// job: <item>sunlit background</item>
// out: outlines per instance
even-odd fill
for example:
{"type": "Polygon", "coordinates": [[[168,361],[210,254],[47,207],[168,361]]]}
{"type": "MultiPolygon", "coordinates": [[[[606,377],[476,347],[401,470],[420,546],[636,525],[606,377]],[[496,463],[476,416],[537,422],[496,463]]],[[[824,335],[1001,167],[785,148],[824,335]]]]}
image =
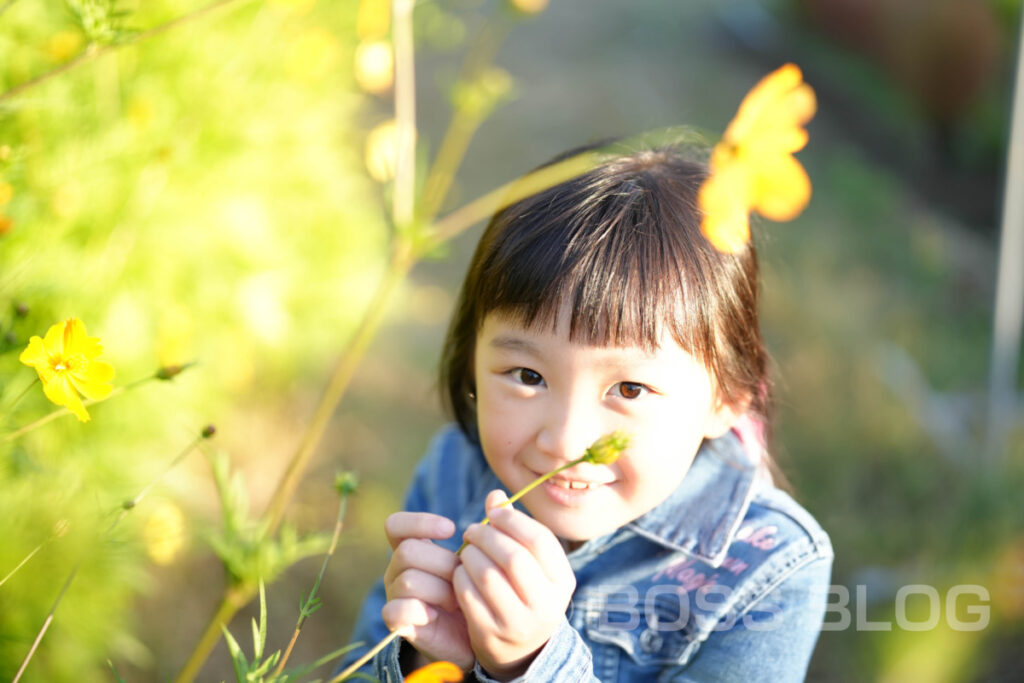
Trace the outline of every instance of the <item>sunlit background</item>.
{"type": "MultiPolygon", "coordinates": [[[[395,160],[392,23],[388,0],[227,0],[206,11],[197,0],[0,0],[0,440],[0,579],[44,546],[0,587],[0,679],[13,678],[73,566],[81,565],[25,675],[29,681],[112,681],[109,659],[127,681],[169,680],[179,672],[218,604],[228,579],[215,548],[224,528],[210,461],[227,457],[254,519],[264,510],[387,263],[395,160]],[[89,424],[65,416],[12,440],[5,437],[53,410],[37,386],[17,400],[36,375],[17,360],[29,337],[72,315],[102,340],[121,387],[151,375],[160,366],[196,362],[170,382],[148,381],[91,408],[89,424]],[[123,503],[156,478],[160,480],[111,534],[103,534],[123,503]],[[164,475],[167,466],[209,422],[218,434],[164,475]]],[[[849,590],[852,625],[822,633],[808,679],[825,681],[1017,681],[1024,675],[1024,434],[1018,419],[992,449],[985,447],[993,300],[1014,66],[1021,27],[1021,0],[551,0],[425,0],[415,5],[418,179],[433,163],[455,106],[487,112],[441,210],[442,215],[572,146],[687,123],[715,140],[757,79],[788,60],[798,63],[820,99],[802,160],[815,188],[809,208],[791,224],[754,223],[765,271],[764,325],[778,374],[777,457],[799,499],[831,534],[837,553],[833,582],[849,590]],[[983,601],[990,610],[986,629],[959,632],[952,626],[983,601]],[[948,612],[947,595],[961,583],[985,587],[987,602],[964,596],[948,612]],[[898,590],[914,583],[936,587],[939,605],[918,594],[898,605],[898,590]],[[493,53],[492,66],[459,85],[464,63],[493,53]],[[907,630],[898,621],[925,622],[938,613],[936,628],[907,630]]],[[[395,297],[285,516],[300,536],[331,532],[337,507],[334,473],[354,469],[361,480],[320,593],[324,605],[304,626],[291,661],[306,664],[346,643],[361,599],[387,562],[382,520],[399,506],[414,463],[443,420],[435,389],[435,366],[453,298],[481,228],[478,224],[416,266],[395,297]]],[[[268,578],[269,649],[285,648],[323,557],[296,546],[268,578]]],[[[198,680],[235,680],[226,647],[219,644],[198,680]]],[[[252,604],[234,618],[230,628],[248,651],[252,604]]]]}

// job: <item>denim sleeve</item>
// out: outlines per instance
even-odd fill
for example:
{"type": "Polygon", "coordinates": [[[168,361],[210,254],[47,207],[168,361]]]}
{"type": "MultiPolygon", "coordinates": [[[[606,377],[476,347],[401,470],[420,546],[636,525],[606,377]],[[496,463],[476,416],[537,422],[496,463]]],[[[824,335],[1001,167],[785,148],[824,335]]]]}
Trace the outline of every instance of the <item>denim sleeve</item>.
{"type": "MultiPolygon", "coordinates": [[[[577,631],[569,624],[568,620],[564,619],[552,637],[539,652],[525,673],[514,682],[539,681],[558,683],[569,683],[598,682],[593,672],[591,651],[577,631]]],[[[485,672],[477,662],[474,672],[476,679],[482,683],[499,683],[485,672]]]]}
{"type": "MultiPolygon", "coordinates": [[[[449,426],[434,438],[426,454],[417,467],[402,508],[407,511],[430,512],[454,519],[464,506],[468,493],[468,477],[477,476],[464,439],[455,427],[449,426]]],[[[350,642],[362,642],[361,646],[347,653],[335,671],[337,674],[390,634],[380,612],[387,599],[381,578],[374,584],[363,603],[350,642]]],[[[399,667],[398,655],[403,641],[399,638],[391,643],[360,669],[360,672],[374,676],[384,683],[390,683],[404,680],[399,667]]]]}
{"type": "Polygon", "coordinates": [[[809,562],[767,593],[742,614],[729,616],[729,624],[721,623],[722,630],[713,632],[686,668],[668,679],[678,683],[731,680],[782,683],[803,681],[824,619],[832,557],[823,557],[809,562]]]}

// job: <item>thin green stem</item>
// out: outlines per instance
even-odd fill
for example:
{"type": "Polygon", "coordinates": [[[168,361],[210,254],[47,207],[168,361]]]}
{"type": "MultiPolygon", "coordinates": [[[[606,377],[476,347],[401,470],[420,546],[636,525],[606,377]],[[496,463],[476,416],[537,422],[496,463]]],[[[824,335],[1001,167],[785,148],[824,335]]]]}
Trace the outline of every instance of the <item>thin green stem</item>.
{"type": "MultiPolygon", "coordinates": [[[[425,180],[420,209],[420,218],[426,222],[433,221],[442,205],[474,135],[484,120],[479,114],[465,107],[456,107],[451,121],[445,133],[434,161],[425,180]]],[[[460,80],[468,83],[492,60],[507,31],[502,31],[489,22],[482,30],[465,60],[460,75],[460,80]]]]}
{"type": "Polygon", "coordinates": [[[240,608],[247,604],[255,594],[256,588],[246,585],[227,588],[217,609],[212,617],[185,665],[175,680],[176,683],[192,683],[202,666],[221,637],[223,625],[227,625],[240,608]]]}
{"type": "MultiPolygon", "coordinates": [[[[66,407],[61,407],[9,434],[4,435],[3,442],[10,442],[29,432],[41,427],[62,416],[73,414],[66,407]]],[[[162,368],[153,374],[136,380],[128,384],[114,388],[108,396],[100,400],[87,399],[82,402],[84,406],[88,407],[100,402],[108,401],[126,391],[131,390],[149,381],[156,379],[163,379],[160,374],[165,370],[162,368]]]]}
{"type": "Polygon", "coordinates": [[[371,659],[380,651],[386,647],[389,643],[402,634],[401,629],[396,629],[378,643],[370,650],[351,665],[340,673],[329,680],[328,683],[337,683],[343,680],[356,671],[364,664],[371,659]]]}
{"type": "Polygon", "coordinates": [[[311,591],[300,611],[300,615],[293,634],[284,654],[275,671],[274,676],[280,675],[291,654],[292,650],[307,617],[315,602],[315,597],[325,575],[328,564],[335,551],[343,528],[348,494],[342,493],[335,527],[329,548],[325,556],[319,573],[311,591]]]}
{"type": "MultiPolygon", "coordinates": [[[[147,30],[139,32],[123,42],[109,44],[101,46],[91,42],[79,55],[49,71],[17,85],[0,94],[0,102],[16,97],[31,88],[39,85],[77,66],[114,50],[134,44],[163,33],[179,25],[196,19],[221,7],[239,1],[237,0],[217,0],[210,4],[147,30]]],[[[7,4],[0,8],[0,13],[7,9],[15,0],[9,0],[7,4]]]]}
{"type": "Polygon", "coordinates": [[[121,521],[143,500],[152,488],[156,485],[175,467],[199,445],[206,438],[204,434],[200,434],[176,455],[157,477],[144,486],[134,498],[123,503],[120,513],[111,524],[105,532],[109,534],[117,525],[121,521]]]}
{"type": "MultiPolygon", "coordinates": [[[[499,506],[503,507],[511,505],[517,501],[529,492],[555,475],[560,473],[565,470],[584,462],[588,457],[586,453],[578,458],[550,471],[536,479],[499,506]]],[[[455,554],[459,555],[469,543],[464,541],[457,550],[455,554]]],[[[490,517],[486,516],[479,524],[485,525],[490,523],[490,517]]]]}
{"type": "Polygon", "coordinates": [[[410,248],[405,240],[399,240],[387,269],[373,296],[353,337],[341,355],[299,446],[281,478],[263,517],[267,535],[272,535],[282,520],[283,514],[321,439],[331,418],[371,340],[382,322],[388,304],[413,263],[410,248]]]}
{"type": "Polygon", "coordinates": [[[8,415],[26,394],[40,381],[38,375],[34,381],[25,387],[6,407],[3,412],[4,415],[8,415]]]}
{"type": "Polygon", "coordinates": [[[48,543],[50,539],[48,539],[40,544],[33,550],[13,569],[0,581],[0,588],[24,565],[31,560],[33,556],[37,553],[48,543]]]}
{"type": "Polygon", "coordinates": [[[80,564],[76,564],[67,578],[49,612],[29,651],[23,661],[12,682],[17,683],[27,667],[53,620],[56,610],[77,574],[80,564]]]}
{"type": "MultiPolygon", "coordinates": [[[[42,640],[52,621],[56,610],[76,575],[81,563],[81,559],[72,570],[50,611],[30,650],[23,661],[15,680],[16,682],[32,658],[42,640]]],[[[173,459],[171,463],[158,478],[146,486],[136,497],[129,506],[123,506],[121,513],[105,531],[103,535],[109,535],[126,514],[142,499],[153,485],[195,448],[202,439],[207,438],[207,433],[205,428],[201,435],[173,459]]],[[[131,386],[140,383],[135,381],[131,386]]]]}

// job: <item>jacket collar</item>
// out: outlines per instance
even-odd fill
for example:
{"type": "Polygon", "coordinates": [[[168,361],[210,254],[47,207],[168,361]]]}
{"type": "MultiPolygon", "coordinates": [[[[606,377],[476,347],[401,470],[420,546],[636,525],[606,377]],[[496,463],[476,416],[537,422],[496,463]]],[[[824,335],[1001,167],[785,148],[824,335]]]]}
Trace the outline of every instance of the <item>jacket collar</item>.
{"type": "Polygon", "coordinates": [[[721,437],[704,441],[679,487],[662,504],[625,526],[638,534],[664,546],[684,553],[716,567],[724,561],[727,551],[740,524],[746,514],[755,486],[757,467],[751,463],[737,435],[730,431],[721,437]]]}

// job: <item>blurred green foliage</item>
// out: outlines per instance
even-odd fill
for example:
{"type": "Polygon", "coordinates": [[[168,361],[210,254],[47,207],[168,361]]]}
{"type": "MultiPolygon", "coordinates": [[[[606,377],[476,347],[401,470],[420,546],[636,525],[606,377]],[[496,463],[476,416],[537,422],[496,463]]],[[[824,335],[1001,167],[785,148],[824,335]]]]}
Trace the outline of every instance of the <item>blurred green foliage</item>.
{"type": "MultiPolygon", "coordinates": [[[[133,596],[147,585],[144,531],[150,515],[143,504],[107,539],[101,535],[122,503],[153,478],[206,421],[244,410],[261,395],[287,393],[295,382],[316,381],[353,328],[384,265],[388,233],[377,187],[362,170],[364,128],[386,108],[354,88],[351,64],[356,38],[354,5],[298,0],[235,2],[153,35],[145,31],[204,7],[202,3],[174,0],[141,3],[105,0],[6,4],[0,20],[0,94],[80,58],[77,65],[0,103],[0,256],[0,405],[3,435],[53,410],[36,385],[9,413],[8,406],[35,378],[16,358],[29,338],[69,315],[82,318],[105,345],[104,358],[117,367],[116,386],[150,375],[162,364],[196,361],[198,365],[169,382],[146,383],[91,409],[92,423],[61,418],[12,442],[0,442],[0,576],[5,575],[67,519],[69,532],[50,541],[0,589],[0,678],[13,677],[70,569],[81,559],[82,567],[29,671],[32,680],[107,680],[107,658],[139,659],[128,611],[133,596]]],[[[187,473],[174,472],[167,485],[173,491],[189,487],[187,473]]],[[[293,556],[313,551],[291,533],[293,556]]]]}

